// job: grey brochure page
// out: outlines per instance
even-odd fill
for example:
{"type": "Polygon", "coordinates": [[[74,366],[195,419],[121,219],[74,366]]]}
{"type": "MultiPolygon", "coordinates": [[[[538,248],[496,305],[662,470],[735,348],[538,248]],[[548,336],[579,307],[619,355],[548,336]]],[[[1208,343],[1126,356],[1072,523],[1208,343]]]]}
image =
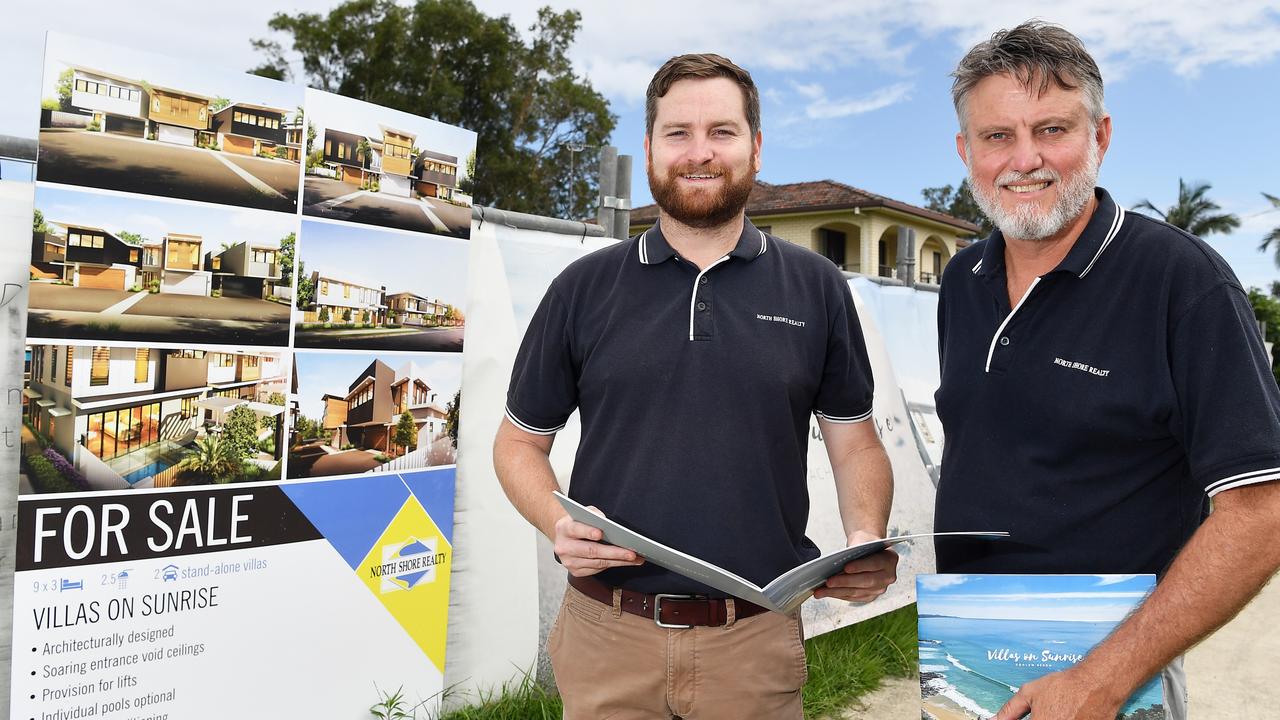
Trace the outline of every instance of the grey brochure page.
{"type": "Polygon", "coordinates": [[[897,536],[842,548],[800,565],[775,579],[762,589],[749,581],[712,564],[659,543],[595,513],[557,491],[555,496],[573,519],[601,530],[605,541],[637,552],[651,562],[734,596],[778,612],[788,613],[801,605],[816,589],[850,562],[874,554],[899,543],[930,537],[953,536],[1000,538],[1009,536],[1007,532],[969,532],[927,533],[897,536]]]}

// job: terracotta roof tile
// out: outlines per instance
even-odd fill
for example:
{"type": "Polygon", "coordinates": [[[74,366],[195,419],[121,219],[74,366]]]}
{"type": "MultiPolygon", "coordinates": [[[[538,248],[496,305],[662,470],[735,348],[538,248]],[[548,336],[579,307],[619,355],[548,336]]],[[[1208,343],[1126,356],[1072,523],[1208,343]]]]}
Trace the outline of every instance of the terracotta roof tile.
{"type": "MultiPolygon", "coordinates": [[[[750,194],[745,213],[751,217],[787,213],[877,207],[885,207],[951,226],[963,232],[977,233],[977,226],[953,216],[906,203],[869,192],[853,186],[831,180],[826,180],[781,184],[772,184],[757,180],[750,194]]],[[[630,218],[631,224],[650,224],[658,218],[658,210],[656,203],[633,209],[630,218]]]]}

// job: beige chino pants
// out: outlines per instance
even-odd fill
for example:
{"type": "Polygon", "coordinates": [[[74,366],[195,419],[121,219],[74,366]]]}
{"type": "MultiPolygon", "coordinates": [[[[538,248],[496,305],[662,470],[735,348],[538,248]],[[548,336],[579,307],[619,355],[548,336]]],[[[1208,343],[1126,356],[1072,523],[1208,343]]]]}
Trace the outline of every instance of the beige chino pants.
{"type": "Polygon", "coordinates": [[[799,612],[787,616],[771,611],[742,620],[731,619],[725,626],[670,629],[657,626],[653,621],[592,600],[569,586],[548,639],[548,647],[558,688],[564,703],[564,720],[798,720],[803,719],[801,689],[807,676],[799,612]]]}

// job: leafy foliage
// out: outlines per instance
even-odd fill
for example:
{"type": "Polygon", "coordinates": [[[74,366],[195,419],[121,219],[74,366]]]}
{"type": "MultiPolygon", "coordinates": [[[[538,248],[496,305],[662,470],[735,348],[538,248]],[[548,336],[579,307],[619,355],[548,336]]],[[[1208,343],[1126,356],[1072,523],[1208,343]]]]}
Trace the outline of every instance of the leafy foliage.
{"type": "Polygon", "coordinates": [[[292,282],[293,271],[294,267],[296,240],[296,233],[292,232],[280,240],[279,264],[280,263],[281,280],[276,284],[283,286],[290,286],[292,282]]]}
{"type": "Polygon", "coordinates": [[[37,208],[34,210],[33,217],[33,231],[37,233],[44,233],[48,231],[48,227],[42,211],[37,208]]]}
{"type": "Polygon", "coordinates": [[[979,227],[978,237],[986,237],[996,228],[987,217],[983,214],[972,195],[967,177],[960,182],[959,188],[954,188],[949,184],[939,187],[924,188],[921,193],[926,202],[925,207],[931,210],[945,213],[957,218],[971,222],[979,227]]]}
{"type": "Polygon", "coordinates": [[[1133,210],[1148,210],[1166,222],[1201,238],[1214,233],[1228,234],[1240,226],[1240,220],[1236,215],[1228,213],[1218,213],[1221,207],[1207,197],[1207,192],[1212,186],[1206,182],[1187,184],[1179,177],[1179,188],[1177,201],[1166,210],[1162,211],[1147,199],[1134,206],[1133,210]]]}
{"type": "Polygon", "coordinates": [[[73,69],[68,68],[60,73],[55,88],[59,104],[59,109],[64,112],[70,112],[72,108],[73,69]]]}
{"type": "Polygon", "coordinates": [[[196,440],[194,444],[176,465],[183,484],[220,483],[228,482],[241,472],[243,462],[223,435],[210,435],[196,440]]]}
{"type": "MultiPolygon", "coordinates": [[[[591,173],[574,169],[592,167],[616,123],[605,98],[574,72],[567,53],[580,26],[581,16],[575,9],[559,13],[544,7],[527,34],[522,35],[506,16],[488,17],[467,0],[419,0],[405,7],[386,0],[348,0],[324,15],[316,13],[275,14],[267,26],[287,37],[291,52],[300,57],[306,81],[313,87],[461,126],[477,132],[479,153],[473,184],[468,187],[476,202],[516,211],[563,217],[581,217],[591,214],[597,187],[591,173]],[[575,155],[568,150],[569,142],[587,146],[575,155]]],[[[275,77],[290,76],[284,45],[274,39],[259,39],[252,44],[266,59],[254,72],[275,77]]]]}
{"type": "MultiPolygon", "coordinates": [[[[1277,267],[1280,267],[1280,224],[1269,232],[1263,239],[1259,246],[1259,250],[1265,252],[1270,249],[1274,249],[1274,261],[1277,267]]],[[[1263,195],[1273,206],[1275,210],[1280,210],[1280,198],[1264,192],[1263,195]]]]}
{"type": "Polygon", "coordinates": [[[460,388],[455,394],[453,400],[446,404],[446,432],[450,439],[453,447],[457,448],[458,439],[460,424],[460,388]]]}
{"type": "Polygon", "coordinates": [[[400,447],[412,449],[417,445],[417,429],[414,418],[410,412],[406,411],[400,415],[393,433],[393,442],[400,447]]]}
{"type": "Polygon", "coordinates": [[[117,235],[117,237],[126,243],[131,245],[140,246],[144,244],[146,240],[146,238],[140,234],[127,231],[120,231],[117,235]]]}
{"type": "Polygon", "coordinates": [[[232,409],[227,413],[222,428],[221,435],[236,458],[241,459],[246,458],[256,450],[259,425],[258,415],[246,405],[241,405],[232,409]]]}
{"type": "Polygon", "coordinates": [[[1280,299],[1273,294],[1267,294],[1256,288],[1249,288],[1248,295],[1256,318],[1264,324],[1264,339],[1273,344],[1272,351],[1272,372],[1280,383],[1280,299]]]}

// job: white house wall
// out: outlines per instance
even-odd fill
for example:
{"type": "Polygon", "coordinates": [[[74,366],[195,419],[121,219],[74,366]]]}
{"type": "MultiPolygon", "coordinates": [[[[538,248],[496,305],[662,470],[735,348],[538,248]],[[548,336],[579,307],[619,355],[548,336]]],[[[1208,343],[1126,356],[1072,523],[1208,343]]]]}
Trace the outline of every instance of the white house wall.
{"type": "Polygon", "coordinates": [[[79,71],[75,71],[74,78],[109,85],[139,92],[139,98],[133,101],[123,98],[113,98],[108,95],[102,95],[75,90],[75,83],[73,79],[71,101],[72,106],[85,109],[94,110],[141,119],[145,119],[144,111],[146,94],[140,86],[130,85],[79,71]]]}
{"type": "Polygon", "coordinates": [[[75,346],[72,382],[72,393],[75,398],[85,400],[100,396],[128,393],[151,393],[155,386],[158,364],[158,357],[161,350],[151,349],[148,364],[148,377],[146,382],[134,382],[135,360],[135,347],[111,347],[108,382],[99,386],[91,386],[92,356],[92,346],[75,346]]]}

